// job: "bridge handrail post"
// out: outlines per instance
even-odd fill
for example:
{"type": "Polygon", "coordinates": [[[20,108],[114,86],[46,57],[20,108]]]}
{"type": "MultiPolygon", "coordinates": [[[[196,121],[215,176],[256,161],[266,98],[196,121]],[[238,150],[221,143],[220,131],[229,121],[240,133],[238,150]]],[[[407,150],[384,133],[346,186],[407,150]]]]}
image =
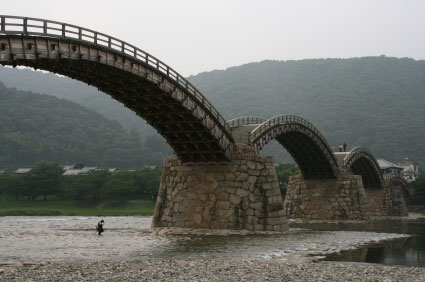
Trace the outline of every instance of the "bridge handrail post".
{"type": "Polygon", "coordinates": [[[28,35],[27,22],[27,18],[24,18],[23,21],[23,31],[24,35],[28,35]]]}
{"type": "Polygon", "coordinates": [[[62,24],[61,29],[61,31],[62,35],[61,35],[63,39],[67,38],[65,36],[65,24],[62,24]]]}
{"type": "Polygon", "coordinates": [[[3,15],[1,18],[1,31],[4,32],[5,30],[5,21],[6,19],[3,15]]]}

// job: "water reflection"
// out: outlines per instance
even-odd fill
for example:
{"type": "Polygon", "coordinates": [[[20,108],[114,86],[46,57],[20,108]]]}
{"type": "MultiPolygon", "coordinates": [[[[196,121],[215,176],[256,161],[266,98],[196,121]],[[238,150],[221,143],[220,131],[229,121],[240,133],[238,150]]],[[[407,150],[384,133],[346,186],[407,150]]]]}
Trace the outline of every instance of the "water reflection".
{"type": "Polygon", "coordinates": [[[379,243],[380,244],[367,245],[355,250],[344,251],[339,254],[333,254],[328,256],[325,260],[332,261],[345,261],[358,262],[377,263],[389,265],[425,266],[424,238],[418,236],[416,237],[412,237],[393,240],[379,243]]]}
{"type": "Polygon", "coordinates": [[[316,224],[310,227],[320,230],[358,230],[378,232],[385,232],[409,234],[415,235],[411,237],[394,239],[395,240],[382,241],[378,243],[365,245],[355,250],[343,251],[341,253],[328,255],[324,260],[333,261],[345,261],[358,262],[377,263],[389,265],[395,265],[416,266],[425,267],[425,219],[408,220],[404,219],[402,220],[379,220],[355,225],[343,224],[336,225],[328,224],[316,224]]]}

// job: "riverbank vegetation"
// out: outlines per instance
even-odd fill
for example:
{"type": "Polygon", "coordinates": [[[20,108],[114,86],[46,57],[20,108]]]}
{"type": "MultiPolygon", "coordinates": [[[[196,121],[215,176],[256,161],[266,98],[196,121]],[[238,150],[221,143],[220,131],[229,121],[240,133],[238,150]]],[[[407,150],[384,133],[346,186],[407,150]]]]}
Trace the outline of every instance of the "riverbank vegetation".
{"type": "Polygon", "coordinates": [[[423,208],[423,213],[425,213],[425,169],[420,169],[419,172],[419,176],[416,180],[409,183],[409,187],[413,189],[414,191],[414,197],[411,201],[412,204],[417,205],[421,205],[423,208]]]}
{"type": "Polygon", "coordinates": [[[120,216],[143,215],[152,215],[154,210],[155,203],[150,200],[104,200],[100,201],[80,200],[65,200],[49,199],[45,201],[43,200],[37,200],[31,201],[20,199],[21,200],[0,201],[0,216],[120,216]]]}
{"type": "Polygon", "coordinates": [[[23,175],[13,174],[0,174],[0,215],[67,215],[71,214],[80,215],[117,215],[152,214],[162,171],[158,169],[143,169],[131,171],[120,171],[112,173],[107,170],[96,170],[83,175],[77,175],[63,176],[63,170],[59,165],[54,163],[42,162],[36,166],[29,172],[23,175]]]}

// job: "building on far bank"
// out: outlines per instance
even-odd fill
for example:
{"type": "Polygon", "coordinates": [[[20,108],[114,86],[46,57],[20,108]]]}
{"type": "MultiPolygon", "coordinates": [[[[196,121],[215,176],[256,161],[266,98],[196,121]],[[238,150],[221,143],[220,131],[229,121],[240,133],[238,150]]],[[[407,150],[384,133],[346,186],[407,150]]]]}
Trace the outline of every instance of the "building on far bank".
{"type": "Polygon", "coordinates": [[[1,169],[0,170],[0,175],[3,174],[7,173],[6,172],[5,170],[1,169]]]}
{"type": "Polygon", "coordinates": [[[88,172],[99,170],[97,167],[84,167],[80,169],[70,169],[66,170],[63,174],[64,176],[75,175],[84,175],[90,173],[88,172]]]}
{"type": "Polygon", "coordinates": [[[401,174],[401,173],[403,170],[404,169],[400,166],[396,164],[381,158],[377,158],[378,165],[379,165],[384,178],[386,179],[392,176],[402,175],[401,174]]]}
{"type": "Polygon", "coordinates": [[[399,166],[403,168],[403,170],[401,173],[404,178],[409,182],[416,180],[419,176],[419,172],[418,165],[417,163],[413,161],[408,158],[404,158],[404,159],[400,161],[399,166]]]}
{"type": "Polygon", "coordinates": [[[144,168],[142,169],[156,169],[159,167],[155,165],[146,165],[142,167],[144,168]]]}
{"type": "Polygon", "coordinates": [[[20,168],[16,170],[15,173],[16,174],[24,174],[28,173],[33,169],[31,168],[20,168]]]}

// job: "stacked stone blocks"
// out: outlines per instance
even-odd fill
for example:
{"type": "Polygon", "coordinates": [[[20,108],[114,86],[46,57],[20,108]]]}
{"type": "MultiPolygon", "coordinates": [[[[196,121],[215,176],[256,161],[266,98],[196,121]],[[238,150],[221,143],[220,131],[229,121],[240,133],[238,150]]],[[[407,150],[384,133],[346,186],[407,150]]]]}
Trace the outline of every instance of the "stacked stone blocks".
{"type": "Polygon", "coordinates": [[[289,178],[286,198],[284,204],[285,214],[290,218],[300,218],[316,220],[366,220],[371,217],[388,216],[407,216],[408,214],[401,187],[391,185],[387,180],[382,188],[371,188],[365,189],[360,175],[353,175],[342,168],[339,168],[339,174],[337,179],[333,180],[305,180],[302,175],[293,176],[289,178]]]}
{"type": "Polygon", "coordinates": [[[317,220],[338,219],[363,220],[369,218],[365,208],[367,204],[362,182],[361,176],[352,175],[340,168],[337,179],[317,180],[306,180],[300,175],[290,177],[287,189],[287,193],[284,205],[285,214],[291,218],[301,218],[317,220]]]}
{"type": "Polygon", "coordinates": [[[222,229],[243,229],[257,231],[284,231],[289,229],[283,209],[283,203],[277,177],[273,158],[257,155],[251,146],[236,143],[234,149],[234,155],[232,163],[198,164],[185,165],[175,156],[167,158],[164,163],[164,170],[158,194],[153,221],[153,227],[176,227],[222,229]]]}

